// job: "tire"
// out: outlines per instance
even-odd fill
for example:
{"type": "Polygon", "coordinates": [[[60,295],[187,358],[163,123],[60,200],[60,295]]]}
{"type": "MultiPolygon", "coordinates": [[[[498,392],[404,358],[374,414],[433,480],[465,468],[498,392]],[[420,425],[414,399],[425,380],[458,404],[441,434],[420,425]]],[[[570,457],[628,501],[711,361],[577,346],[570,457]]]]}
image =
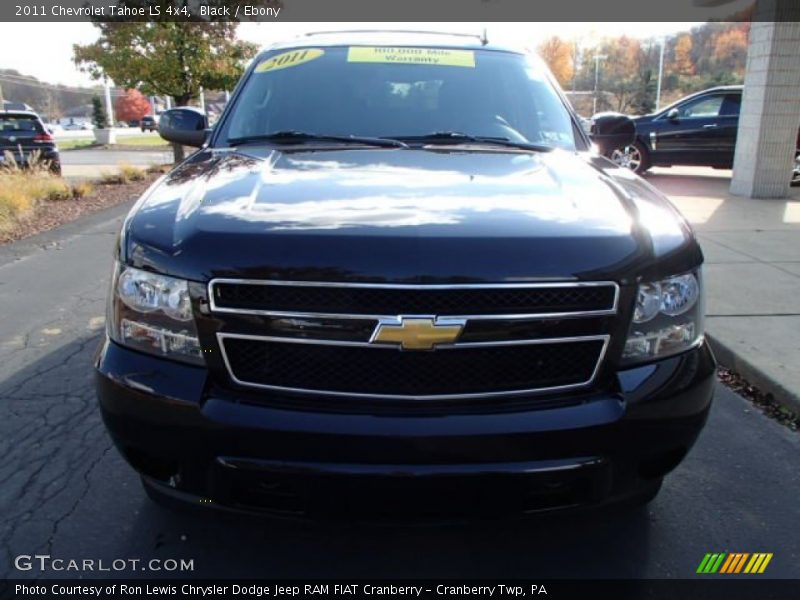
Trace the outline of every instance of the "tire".
{"type": "Polygon", "coordinates": [[[628,168],[640,176],[651,167],[648,149],[638,140],[631,145],[624,148],[620,148],[613,150],[608,158],[621,167],[628,168]]]}
{"type": "Polygon", "coordinates": [[[60,163],[51,163],[49,169],[51,174],[55,175],[60,177],[62,175],[62,171],[60,163]]]}

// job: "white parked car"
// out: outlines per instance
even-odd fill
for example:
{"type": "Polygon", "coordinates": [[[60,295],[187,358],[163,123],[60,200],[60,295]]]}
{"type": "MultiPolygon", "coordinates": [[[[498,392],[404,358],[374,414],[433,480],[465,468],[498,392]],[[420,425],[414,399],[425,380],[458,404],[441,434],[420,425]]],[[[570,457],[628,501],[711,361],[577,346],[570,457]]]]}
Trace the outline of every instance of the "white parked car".
{"type": "Polygon", "coordinates": [[[71,122],[63,125],[63,129],[67,131],[87,130],[91,129],[91,125],[87,122],[71,122]]]}

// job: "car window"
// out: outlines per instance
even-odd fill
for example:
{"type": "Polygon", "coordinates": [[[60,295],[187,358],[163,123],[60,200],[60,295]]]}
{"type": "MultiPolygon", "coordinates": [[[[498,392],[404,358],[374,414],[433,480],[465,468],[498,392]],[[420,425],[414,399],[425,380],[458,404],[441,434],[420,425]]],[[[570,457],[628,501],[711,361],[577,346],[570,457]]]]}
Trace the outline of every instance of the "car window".
{"type": "Polygon", "coordinates": [[[722,104],[720,112],[721,116],[738,116],[741,108],[741,94],[727,94],[722,104]]]}
{"type": "Polygon", "coordinates": [[[33,117],[22,115],[2,115],[0,118],[0,135],[6,137],[10,136],[19,137],[33,137],[38,133],[42,133],[42,128],[37,119],[33,117]]]}
{"type": "Polygon", "coordinates": [[[719,116],[725,95],[714,95],[700,98],[687,103],[679,108],[679,113],[682,118],[702,118],[719,116]]]}
{"type": "Polygon", "coordinates": [[[324,135],[350,135],[384,137],[416,136],[445,131],[481,136],[494,136],[575,149],[575,137],[569,113],[541,66],[535,60],[523,55],[492,51],[406,47],[335,47],[331,48],[305,48],[271,54],[261,59],[249,76],[222,126],[221,140],[292,130],[324,135]]]}

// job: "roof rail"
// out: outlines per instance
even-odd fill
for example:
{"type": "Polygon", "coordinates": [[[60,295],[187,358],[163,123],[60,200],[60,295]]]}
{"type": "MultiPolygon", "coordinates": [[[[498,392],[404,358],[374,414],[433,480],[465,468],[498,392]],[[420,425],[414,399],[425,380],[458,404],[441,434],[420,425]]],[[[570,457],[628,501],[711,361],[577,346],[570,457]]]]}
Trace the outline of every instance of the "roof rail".
{"type": "Polygon", "coordinates": [[[441,35],[463,37],[473,38],[478,40],[485,44],[485,34],[474,33],[446,32],[442,31],[422,30],[386,29],[357,29],[353,30],[333,30],[309,32],[304,34],[306,37],[318,35],[339,34],[381,33],[397,33],[410,34],[433,35],[441,35]]]}

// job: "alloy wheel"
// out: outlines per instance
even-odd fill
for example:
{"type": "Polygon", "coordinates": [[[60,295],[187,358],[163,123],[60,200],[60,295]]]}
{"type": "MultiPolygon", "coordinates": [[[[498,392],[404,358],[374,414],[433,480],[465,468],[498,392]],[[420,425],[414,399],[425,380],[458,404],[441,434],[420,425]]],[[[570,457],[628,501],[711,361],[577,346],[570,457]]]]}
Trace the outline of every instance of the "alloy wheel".
{"type": "Polygon", "coordinates": [[[621,167],[627,168],[635,172],[642,165],[642,157],[640,152],[634,145],[630,145],[623,148],[619,148],[614,150],[611,155],[611,160],[621,167]]]}

